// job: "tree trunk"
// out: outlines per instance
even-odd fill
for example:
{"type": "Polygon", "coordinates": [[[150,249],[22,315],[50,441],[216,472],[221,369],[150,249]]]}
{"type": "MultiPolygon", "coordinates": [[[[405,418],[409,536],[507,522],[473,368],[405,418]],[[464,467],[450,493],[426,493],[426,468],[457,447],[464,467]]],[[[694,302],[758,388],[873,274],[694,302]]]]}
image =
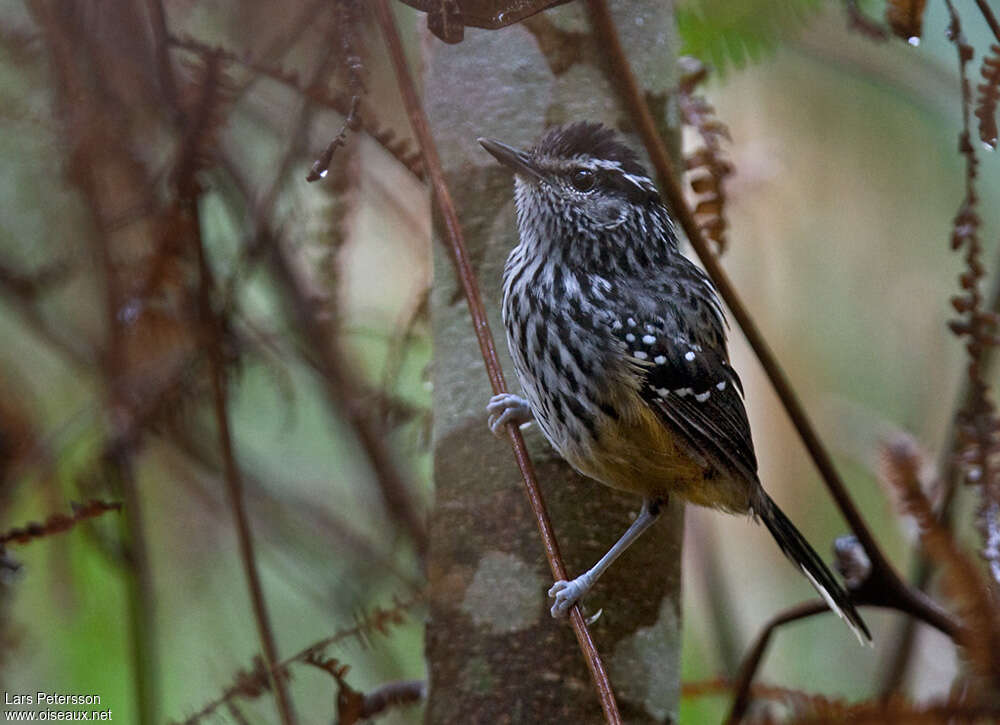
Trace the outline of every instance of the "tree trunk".
{"type": "MultiPolygon", "coordinates": [[[[551,619],[545,593],[552,580],[508,442],[496,440],[487,430],[485,406],[491,393],[467,311],[446,252],[435,244],[432,308],[434,356],[434,466],[436,501],[432,520],[429,571],[431,598],[427,637],[430,689],[427,717],[430,723],[588,723],[602,720],[598,699],[569,624],[551,619]]],[[[511,175],[476,144],[477,136],[490,136],[518,146],[529,146],[548,124],[587,119],[627,128],[627,116],[600,60],[602,51],[591,39],[584,4],[574,2],[499,31],[466,30],[464,42],[452,46],[427,38],[425,104],[478,274],[511,389],[518,392],[499,317],[502,264],[516,239],[511,175]]],[[[612,566],[585,601],[587,611],[605,610],[591,629],[627,722],[663,722],[677,719],[680,670],[680,561],[684,510],[673,504],[661,520],[612,566]]],[[[639,509],[640,499],[611,490],[575,473],[555,454],[534,425],[525,432],[570,577],[592,565],[624,531],[639,509]]],[[[633,67],[652,98],[662,100],[676,84],[675,57],[677,42],[671,4],[660,0],[617,2],[613,9],[626,48],[635,48],[633,67]]],[[[660,122],[676,136],[676,114],[671,103],[659,103],[660,122]]]]}

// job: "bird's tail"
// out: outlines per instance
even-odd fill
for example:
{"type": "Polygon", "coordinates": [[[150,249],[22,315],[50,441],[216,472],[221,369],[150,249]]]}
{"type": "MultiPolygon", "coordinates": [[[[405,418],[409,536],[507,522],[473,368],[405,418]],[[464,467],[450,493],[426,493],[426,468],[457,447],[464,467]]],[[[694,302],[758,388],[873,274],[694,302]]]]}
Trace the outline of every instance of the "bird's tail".
{"type": "Polygon", "coordinates": [[[868,628],[845,591],[815,551],[773,500],[762,490],[763,498],[762,505],[756,506],[754,511],[763,521],[784,554],[799,567],[826,602],[832,611],[845,620],[862,644],[870,644],[872,639],[868,628]]]}

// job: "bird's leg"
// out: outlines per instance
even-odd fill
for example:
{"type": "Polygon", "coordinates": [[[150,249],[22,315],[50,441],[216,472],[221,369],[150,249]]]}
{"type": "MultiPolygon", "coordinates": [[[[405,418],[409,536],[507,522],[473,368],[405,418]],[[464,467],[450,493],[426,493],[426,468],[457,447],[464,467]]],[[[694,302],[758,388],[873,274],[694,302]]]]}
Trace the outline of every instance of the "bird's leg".
{"type": "Polygon", "coordinates": [[[506,438],[506,424],[512,422],[519,426],[533,420],[533,415],[529,403],[522,397],[508,393],[492,396],[487,406],[488,416],[488,425],[495,436],[501,439],[506,438]]]}
{"type": "Polygon", "coordinates": [[[645,499],[639,515],[623,535],[599,561],[585,573],[569,582],[562,580],[555,582],[548,592],[548,596],[556,600],[550,609],[553,617],[566,616],[570,608],[582,598],[605,571],[635,540],[659,518],[665,499],[645,499]]]}

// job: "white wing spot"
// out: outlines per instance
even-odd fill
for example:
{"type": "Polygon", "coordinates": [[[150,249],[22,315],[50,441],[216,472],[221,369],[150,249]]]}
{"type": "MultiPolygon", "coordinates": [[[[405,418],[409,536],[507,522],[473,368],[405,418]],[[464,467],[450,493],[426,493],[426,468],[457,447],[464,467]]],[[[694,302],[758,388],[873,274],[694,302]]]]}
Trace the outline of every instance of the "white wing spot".
{"type": "Polygon", "coordinates": [[[693,392],[691,388],[679,388],[673,392],[680,397],[684,397],[689,394],[693,392]]]}
{"type": "Polygon", "coordinates": [[[639,350],[633,351],[633,356],[640,360],[644,360],[648,358],[648,354],[646,352],[639,350]]]}
{"type": "Polygon", "coordinates": [[[630,342],[634,342],[636,338],[635,339],[635,335],[631,333],[627,333],[625,337],[626,341],[630,342]]]}
{"type": "Polygon", "coordinates": [[[648,345],[651,345],[655,343],[656,339],[654,336],[650,335],[645,335],[642,339],[643,342],[648,345]]]}
{"type": "Polygon", "coordinates": [[[664,398],[668,395],[669,391],[668,389],[664,388],[658,388],[656,391],[659,396],[659,397],[664,398]]]}
{"type": "Polygon", "coordinates": [[[612,329],[617,330],[623,329],[622,328],[622,324],[620,320],[614,320],[612,324],[612,329]]]}
{"type": "Polygon", "coordinates": [[[666,357],[662,355],[661,355],[654,357],[654,362],[658,365],[662,365],[666,363],[666,357]]]}
{"type": "Polygon", "coordinates": [[[698,394],[694,396],[696,401],[700,403],[706,402],[710,396],[710,391],[705,391],[705,392],[698,394]]]}
{"type": "Polygon", "coordinates": [[[720,382],[715,385],[716,389],[720,391],[724,391],[726,388],[726,381],[722,381],[720,382]]]}
{"type": "Polygon", "coordinates": [[[632,327],[636,326],[636,322],[633,318],[629,317],[628,319],[627,317],[627,324],[632,327]]]}
{"type": "Polygon", "coordinates": [[[694,360],[695,359],[695,355],[694,351],[689,350],[685,355],[685,360],[689,361],[689,362],[694,360]]]}

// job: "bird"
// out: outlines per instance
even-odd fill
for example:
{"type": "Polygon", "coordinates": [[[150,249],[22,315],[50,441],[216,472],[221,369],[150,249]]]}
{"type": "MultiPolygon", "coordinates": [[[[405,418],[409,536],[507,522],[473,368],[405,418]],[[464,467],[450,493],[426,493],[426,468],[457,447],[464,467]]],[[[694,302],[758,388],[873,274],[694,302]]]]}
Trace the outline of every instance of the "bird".
{"type": "Polygon", "coordinates": [[[523,396],[507,392],[491,398],[487,406],[489,428],[502,438],[508,425],[535,421],[554,449],[578,472],[607,486],[642,496],[640,513],[625,533],[593,567],[571,581],[557,581],[549,591],[552,617],[565,616],[615,560],[656,521],[670,497],[763,522],[783,552],[863,643],[871,643],[871,633],[844,588],[761,484],[740,378],[729,359],[725,314],[712,280],[681,252],[671,214],[639,158],[615,130],[595,122],[582,121],[550,128],[528,151],[489,138],[478,138],[481,146],[514,174],[514,192],[519,240],[507,258],[502,277],[502,317],[509,349],[523,396]]]}

